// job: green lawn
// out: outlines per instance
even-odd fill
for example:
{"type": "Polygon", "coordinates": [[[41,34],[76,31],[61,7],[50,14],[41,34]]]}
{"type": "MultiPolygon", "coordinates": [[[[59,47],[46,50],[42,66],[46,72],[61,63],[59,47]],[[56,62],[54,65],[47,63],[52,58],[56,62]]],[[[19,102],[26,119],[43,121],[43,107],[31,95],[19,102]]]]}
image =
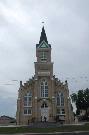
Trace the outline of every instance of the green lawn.
{"type": "Polygon", "coordinates": [[[69,125],[67,126],[63,126],[55,128],[56,127],[52,128],[37,128],[23,127],[0,127],[0,134],[5,134],[20,133],[30,133],[30,132],[34,133],[32,132],[36,133],[40,133],[53,132],[65,132],[80,131],[89,131],[89,124],[84,124],[86,125],[75,125],[69,126],[69,125]]]}

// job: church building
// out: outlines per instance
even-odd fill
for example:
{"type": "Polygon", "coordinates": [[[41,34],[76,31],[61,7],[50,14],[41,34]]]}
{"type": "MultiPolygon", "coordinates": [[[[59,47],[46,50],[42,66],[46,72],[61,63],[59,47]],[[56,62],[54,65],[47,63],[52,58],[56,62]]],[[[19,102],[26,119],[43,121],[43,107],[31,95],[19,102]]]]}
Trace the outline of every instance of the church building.
{"type": "Polygon", "coordinates": [[[48,42],[44,27],[43,26],[42,30],[39,43],[37,44],[36,45],[36,56],[37,60],[38,61],[34,62],[35,69],[35,73],[33,77],[23,84],[21,80],[20,83],[20,87],[18,91],[17,108],[16,116],[17,122],[17,124],[22,125],[27,125],[31,123],[32,122],[54,122],[56,121],[66,123],[66,124],[74,122],[73,121],[73,112],[69,96],[69,93],[68,84],[66,80],[63,84],[58,78],[57,79],[53,73],[53,63],[51,60],[51,50],[52,50],[51,46],[48,42]]]}

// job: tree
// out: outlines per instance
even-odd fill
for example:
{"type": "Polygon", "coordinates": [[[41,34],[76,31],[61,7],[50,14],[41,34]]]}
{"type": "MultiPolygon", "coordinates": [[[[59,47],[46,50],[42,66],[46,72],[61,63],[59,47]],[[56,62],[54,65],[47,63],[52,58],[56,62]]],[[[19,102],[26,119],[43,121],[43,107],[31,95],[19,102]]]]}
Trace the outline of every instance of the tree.
{"type": "Polygon", "coordinates": [[[89,89],[88,88],[84,90],[80,90],[76,93],[74,93],[71,95],[72,103],[73,101],[76,105],[76,109],[77,108],[76,114],[80,114],[80,110],[85,110],[86,112],[87,117],[89,114],[88,110],[89,108],[89,89]]]}

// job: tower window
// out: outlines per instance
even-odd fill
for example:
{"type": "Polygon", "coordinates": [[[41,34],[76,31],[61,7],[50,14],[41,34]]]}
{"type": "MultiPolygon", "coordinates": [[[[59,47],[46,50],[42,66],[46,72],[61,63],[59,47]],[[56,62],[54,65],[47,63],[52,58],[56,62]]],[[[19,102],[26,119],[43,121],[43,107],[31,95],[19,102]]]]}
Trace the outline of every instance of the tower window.
{"type": "Polygon", "coordinates": [[[65,113],[65,112],[64,108],[57,108],[57,114],[62,115],[66,114],[65,113]]]}
{"type": "Polygon", "coordinates": [[[46,81],[44,79],[41,83],[41,87],[40,85],[41,91],[41,97],[48,97],[48,85],[46,81]]]}
{"type": "Polygon", "coordinates": [[[24,97],[24,114],[31,114],[32,112],[32,93],[31,92],[27,93],[24,97]]]}
{"type": "Polygon", "coordinates": [[[58,91],[57,96],[57,106],[64,106],[64,94],[63,93],[59,93],[58,91]]]}
{"type": "Polygon", "coordinates": [[[40,55],[41,61],[43,62],[47,60],[46,52],[41,52],[40,55]]]}

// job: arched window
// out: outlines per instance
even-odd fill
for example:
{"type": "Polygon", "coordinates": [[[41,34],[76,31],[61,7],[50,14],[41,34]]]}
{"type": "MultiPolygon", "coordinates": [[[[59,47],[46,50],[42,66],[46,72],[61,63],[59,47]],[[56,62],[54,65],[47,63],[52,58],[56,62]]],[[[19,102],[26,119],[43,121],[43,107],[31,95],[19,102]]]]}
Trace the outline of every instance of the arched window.
{"type": "Polygon", "coordinates": [[[28,93],[24,96],[24,114],[31,114],[32,112],[32,107],[31,109],[32,105],[32,93],[30,92],[28,93]]]}
{"type": "Polygon", "coordinates": [[[57,106],[64,106],[64,94],[63,93],[59,93],[58,91],[57,96],[57,106]]]}
{"type": "Polygon", "coordinates": [[[41,83],[40,90],[41,88],[41,97],[48,97],[48,84],[44,79],[41,83]]]}

